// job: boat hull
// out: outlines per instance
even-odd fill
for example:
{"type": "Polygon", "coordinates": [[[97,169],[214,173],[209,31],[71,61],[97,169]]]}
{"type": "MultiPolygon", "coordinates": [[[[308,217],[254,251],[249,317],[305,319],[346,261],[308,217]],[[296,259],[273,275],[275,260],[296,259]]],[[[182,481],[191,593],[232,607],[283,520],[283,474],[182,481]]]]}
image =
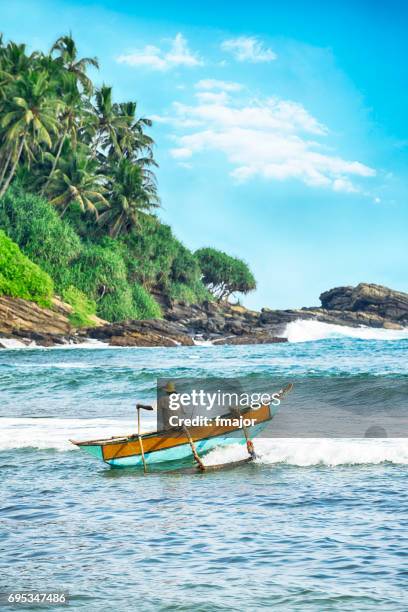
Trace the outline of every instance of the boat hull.
{"type": "MultiPolygon", "coordinates": [[[[171,462],[180,462],[192,457],[191,448],[189,442],[181,445],[166,449],[145,454],[145,458],[147,465],[154,465],[171,462]]],[[[242,430],[229,433],[222,436],[200,440],[195,442],[196,449],[199,455],[204,455],[216,448],[225,447],[231,444],[245,444],[246,440],[242,430]]],[[[115,468],[132,467],[143,467],[143,463],[141,455],[132,455],[130,456],[106,460],[106,463],[115,468]]],[[[253,438],[260,433],[265,427],[267,423],[261,423],[250,428],[250,433],[253,438]]]]}

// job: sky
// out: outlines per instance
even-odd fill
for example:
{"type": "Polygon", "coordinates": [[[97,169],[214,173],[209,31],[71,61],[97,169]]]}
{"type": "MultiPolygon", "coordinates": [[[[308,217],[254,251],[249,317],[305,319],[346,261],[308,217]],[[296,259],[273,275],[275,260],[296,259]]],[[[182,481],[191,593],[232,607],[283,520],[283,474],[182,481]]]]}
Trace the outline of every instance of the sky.
{"type": "Polygon", "coordinates": [[[204,3],[157,0],[153,3],[101,1],[47,0],[0,0],[0,28],[5,38],[27,43],[30,48],[48,49],[57,37],[71,31],[82,56],[97,56],[101,67],[91,75],[96,83],[113,85],[115,101],[137,100],[140,115],[154,119],[151,133],[156,142],[157,174],[162,205],[159,216],[172,226],[177,237],[192,250],[210,245],[246,260],[257,279],[258,289],[241,300],[249,307],[286,308],[319,305],[319,293],[335,286],[374,282],[407,292],[408,166],[408,4],[402,1],[274,1],[208,0],[204,3]]]}

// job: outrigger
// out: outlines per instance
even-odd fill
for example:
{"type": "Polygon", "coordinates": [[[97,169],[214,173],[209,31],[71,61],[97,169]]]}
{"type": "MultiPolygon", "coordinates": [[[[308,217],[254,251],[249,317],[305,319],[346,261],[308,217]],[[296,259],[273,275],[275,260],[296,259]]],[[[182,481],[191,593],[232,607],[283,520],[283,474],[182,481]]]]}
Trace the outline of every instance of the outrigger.
{"type": "MultiPolygon", "coordinates": [[[[234,467],[254,460],[256,456],[252,439],[261,433],[273,417],[270,403],[256,408],[249,406],[242,409],[235,408],[217,420],[207,424],[191,428],[184,426],[173,429],[141,434],[140,419],[140,410],[154,410],[151,406],[137,404],[138,422],[138,432],[125,437],[116,437],[86,441],[70,441],[93,456],[103,461],[114,468],[142,467],[145,473],[157,469],[205,472],[234,467]],[[246,444],[249,457],[238,461],[215,465],[204,464],[202,457],[217,447],[224,447],[232,443],[246,444]],[[253,424],[247,427],[248,422],[253,424]]],[[[289,384],[274,396],[281,399],[292,389],[293,385],[289,384]]]]}

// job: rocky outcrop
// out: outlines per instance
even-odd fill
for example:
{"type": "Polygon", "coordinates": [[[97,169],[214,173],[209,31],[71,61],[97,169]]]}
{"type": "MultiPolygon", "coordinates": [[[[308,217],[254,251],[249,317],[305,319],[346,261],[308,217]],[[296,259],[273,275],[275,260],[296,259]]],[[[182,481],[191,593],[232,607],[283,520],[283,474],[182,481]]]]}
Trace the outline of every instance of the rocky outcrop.
{"type": "Polygon", "coordinates": [[[163,305],[164,320],[127,321],[110,324],[96,318],[96,327],[79,330],[72,329],[69,319],[71,307],[56,299],[48,310],[21,299],[0,296],[0,347],[2,337],[18,339],[28,344],[33,341],[42,346],[67,343],[80,343],[90,338],[102,341],[114,346],[159,346],[172,347],[181,345],[188,346],[203,340],[218,344],[259,344],[285,342],[285,330],[288,323],[300,319],[309,319],[331,324],[357,327],[364,326],[388,329],[400,329],[408,325],[408,294],[395,291],[379,285],[362,283],[354,287],[338,287],[323,293],[320,297],[323,306],[290,310],[275,310],[264,307],[260,312],[247,309],[241,306],[222,303],[206,302],[200,305],[190,305],[180,301],[163,305]]]}
{"type": "Polygon", "coordinates": [[[88,329],[86,333],[88,337],[108,343],[113,346],[119,346],[126,347],[139,346],[146,347],[159,346],[172,347],[182,345],[188,346],[194,344],[191,336],[186,333],[182,325],[162,320],[143,320],[141,321],[126,321],[119,323],[108,324],[96,328],[88,329]]]}
{"type": "MultiPolygon", "coordinates": [[[[8,342],[1,342],[2,338],[9,340],[16,340],[27,345],[33,343],[47,347],[62,344],[83,342],[85,338],[72,327],[69,318],[73,310],[71,306],[54,296],[50,308],[42,308],[38,304],[18,298],[6,296],[0,296],[0,348],[5,347],[8,342]]],[[[97,317],[93,317],[95,326],[107,323],[97,317]]]]}
{"type": "Polygon", "coordinates": [[[186,334],[210,340],[216,344],[239,344],[280,342],[285,340],[284,335],[287,324],[298,319],[308,319],[336,325],[345,325],[353,327],[363,326],[390,329],[400,329],[408,325],[408,295],[379,285],[362,283],[354,287],[339,287],[323,293],[320,297],[323,306],[299,309],[277,310],[264,308],[259,312],[246,309],[240,306],[207,302],[200,306],[189,306],[182,302],[177,302],[165,309],[165,319],[182,325],[186,334]]]}
{"type": "Polygon", "coordinates": [[[281,318],[277,317],[277,322],[272,324],[263,322],[261,313],[247,309],[241,306],[212,302],[205,302],[201,305],[190,306],[183,302],[176,302],[164,310],[165,319],[170,322],[176,323],[181,326],[185,333],[197,340],[210,340],[216,344],[248,344],[269,343],[286,341],[285,338],[277,337],[285,326],[281,318]]]}
{"type": "Polygon", "coordinates": [[[70,306],[55,298],[51,308],[42,308],[36,304],[19,298],[15,298],[4,296],[0,296],[0,336],[10,339],[20,340],[27,344],[34,341],[44,346],[48,346],[58,343],[66,342],[68,337],[72,335],[72,329],[69,320],[69,315],[72,310],[70,306]]]}
{"type": "Polygon", "coordinates": [[[361,283],[355,287],[337,287],[321,294],[320,298],[323,308],[330,311],[334,310],[338,311],[359,312],[376,317],[402,326],[408,325],[408,294],[392,290],[384,286],[372,284],[361,283]]]}

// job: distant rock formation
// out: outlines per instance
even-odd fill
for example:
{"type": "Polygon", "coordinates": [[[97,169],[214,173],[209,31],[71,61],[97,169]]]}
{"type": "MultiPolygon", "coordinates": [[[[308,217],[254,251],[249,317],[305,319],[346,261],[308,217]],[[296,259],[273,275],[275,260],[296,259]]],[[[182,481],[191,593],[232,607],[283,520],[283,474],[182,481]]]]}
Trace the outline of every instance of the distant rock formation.
{"type": "Polygon", "coordinates": [[[384,286],[373,284],[361,283],[355,287],[338,287],[325,292],[320,295],[320,299],[322,304],[322,308],[329,310],[347,311],[354,312],[363,312],[369,314],[373,314],[381,318],[395,323],[404,326],[408,325],[408,294],[392,290],[384,286]]]}

